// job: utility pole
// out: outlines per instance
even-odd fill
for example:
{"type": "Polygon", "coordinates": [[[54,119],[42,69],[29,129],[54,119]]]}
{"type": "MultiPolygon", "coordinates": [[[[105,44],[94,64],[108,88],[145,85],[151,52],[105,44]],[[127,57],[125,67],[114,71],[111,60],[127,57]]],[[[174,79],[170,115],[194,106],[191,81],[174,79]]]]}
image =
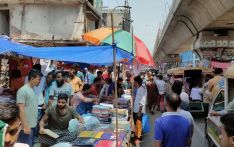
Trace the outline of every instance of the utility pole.
{"type": "Polygon", "coordinates": [[[130,11],[131,7],[129,7],[129,5],[128,0],[125,0],[124,10],[123,23],[122,22],[123,26],[122,24],[122,29],[127,31],[130,32],[130,30],[131,26],[130,26],[132,21],[130,15],[131,17],[131,9],[130,11]]]}

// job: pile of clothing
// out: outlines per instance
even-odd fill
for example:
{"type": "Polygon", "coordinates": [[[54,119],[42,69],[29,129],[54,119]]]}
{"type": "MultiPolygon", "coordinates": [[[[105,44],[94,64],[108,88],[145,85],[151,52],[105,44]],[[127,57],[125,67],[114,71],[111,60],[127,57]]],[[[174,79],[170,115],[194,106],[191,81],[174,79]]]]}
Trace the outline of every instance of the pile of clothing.
{"type": "MultiPolygon", "coordinates": [[[[105,132],[101,131],[84,131],[80,133],[76,140],[75,140],[71,143],[73,146],[77,146],[96,147],[102,147],[106,146],[110,147],[115,146],[116,142],[116,133],[112,131],[105,132]]],[[[126,141],[126,133],[124,132],[119,132],[118,135],[118,146],[121,147],[124,141],[126,141]]]]}
{"type": "MultiPolygon", "coordinates": [[[[117,109],[118,120],[127,121],[128,119],[129,114],[127,109],[117,109]]],[[[110,111],[112,116],[112,120],[113,122],[116,118],[116,109],[111,109],[110,111]]]]}
{"type": "Polygon", "coordinates": [[[132,97],[131,94],[126,94],[126,93],[122,95],[121,98],[128,99],[126,100],[131,100],[132,97]]]}
{"type": "MultiPolygon", "coordinates": [[[[96,145],[95,145],[96,147],[111,146],[116,146],[116,133],[114,132],[110,132],[108,133],[104,133],[100,139],[101,140],[97,141],[96,145]]],[[[124,142],[126,137],[126,133],[124,132],[119,132],[118,135],[118,146],[121,147],[123,143],[124,142]]]]}
{"type": "Polygon", "coordinates": [[[72,142],[72,145],[75,146],[82,146],[91,147],[95,146],[95,143],[101,138],[104,133],[105,132],[98,131],[100,132],[92,131],[82,131],[77,138],[77,139],[72,142]]]}
{"type": "Polygon", "coordinates": [[[78,137],[79,138],[90,138],[99,139],[103,136],[104,132],[100,131],[96,132],[97,131],[84,131],[80,133],[78,137]]]}
{"type": "Polygon", "coordinates": [[[119,100],[118,98],[118,108],[121,109],[128,109],[130,106],[130,100],[124,98],[120,98],[119,100]]]}
{"type": "Polygon", "coordinates": [[[92,111],[92,115],[96,117],[97,117],[101,124],[109,124],[111,123],[111,119],[110,108],[106,106],[98,105],[94,105],[92,111]]]}

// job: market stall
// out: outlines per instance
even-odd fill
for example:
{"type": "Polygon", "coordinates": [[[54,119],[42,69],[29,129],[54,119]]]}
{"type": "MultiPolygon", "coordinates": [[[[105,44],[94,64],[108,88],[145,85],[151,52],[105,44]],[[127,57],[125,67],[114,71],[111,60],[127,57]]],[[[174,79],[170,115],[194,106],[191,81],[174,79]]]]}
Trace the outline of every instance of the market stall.
{"type": "Polygon", "coordinates": [[[117,113],[117,114],[115,112],[114,104],[113,103],[105,102],[93,106],[92,112],[88,114],[84,114],[83,117],[84,118],[86,123],[85,123],[84,127],[77,130],[75,130],[79,132],[77,139],[70,143],[74,146],[80,146],[85,145],[90,146],[101,147],[105,146],[110,147],[115,146],[116,142],[116,131],[118,131],[118,146],[120,147],[124,147],[128,146],[130,142],[131,130],[129,115],[130,102],[131,96],[129,92],[122,95],[118,102],[119,106],[117,113]],[[116,130],[116,114],[117,116],[118,114],[118,130],[116,130]]]}
{"type": "MultiPolygon", "coordinates": [[[[34,47],[21,44],[7,38],[0,38],[0,52],[3,54],[10,53],[27,57],[31,57],[43,59],[50,59],[59,61],[80,62],[92,64],[97,65],[107,65],[113,63],[113,46],[106,46],[84,47],[34,47]]],[[[130,123],[127,120],[129,112],[126,108],[129,108],[129,105],[125,106],[125,109],[116,109],[113,104],[102,103],[102,104],[94,106],[94,111],[96,110],[98,111],[98,108],[105,110],[104,116],[108,118],[98,118],[95,114],[95,112],[91,113],[92,118],[98,120],[95,127],[90,127],[79,130],[79,134],[77,140],[68,144],[79,144],[85,138],[89,138],[95,140],[92,144],[94,146],[101,146],[105,145],[110,146],[114,146],[117,139],[119,146],[123,146],[128,145],[131,131],[130,123]],[[118,123],[120,125],[117,127],[118,123]]],[[[116,48],[115,61],[119,62],[125,59],[132,59],[132,54],[122,50],[123,49],[116,48]]],[[[122,100],[129,102],[131,97],[129,93],[123,96],[122,100]]],[[[94,122],[87,119],[86,122],[94,122]]],[[[88,140],[87,145],[91,143],[88,140]]],[[[118,106],[123,106],[122,104],[118,106]]],[[[97,114],[102,114],[101,112],[97,114]]]]}

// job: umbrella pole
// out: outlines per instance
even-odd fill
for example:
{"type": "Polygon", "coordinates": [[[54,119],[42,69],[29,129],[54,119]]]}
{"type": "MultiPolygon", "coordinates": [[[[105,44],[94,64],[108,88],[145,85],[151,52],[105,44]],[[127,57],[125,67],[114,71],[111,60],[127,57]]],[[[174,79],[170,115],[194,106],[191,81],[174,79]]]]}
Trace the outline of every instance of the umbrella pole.
{"type": "Polygon", "coordinates": [[[114,89],[115,93],[114,95],[115,97],[115,104],[116,110],[115,108],[116,114],[116,147],[118,147],[118,112],[117,114],[118,110],[118,103],[117,88],[117,79],[116,64],[116,46],[114,44],[114,33],[113,18],[113,13],[111,13],[111,18],[112,34],[112,38],[113,52],[114,66],[114,70],[115,86],[115,91],[114,89]]]}

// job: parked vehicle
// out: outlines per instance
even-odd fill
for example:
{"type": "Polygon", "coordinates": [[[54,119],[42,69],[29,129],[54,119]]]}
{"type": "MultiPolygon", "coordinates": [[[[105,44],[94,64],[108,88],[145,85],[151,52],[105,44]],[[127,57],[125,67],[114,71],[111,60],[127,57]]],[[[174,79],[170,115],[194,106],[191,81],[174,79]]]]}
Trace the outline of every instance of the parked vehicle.
{"type": "Polygon", "coordinates": [[[230,108],[230,104],[234,99],[234,68],[230,68],[226,71],[225,76],[226,77],[217,84],[219,90],[213,99],[212,103],[210,105],[209,114],[207,118],[205,130],[207,139],[210,146],[220,147],[221,146],[219,136],[221,132],[220,127],[221,124],[220,119],[221,116],[212,116],[210,113],[215,111],[221,114],[231,112],[229,111],[233,111],[233,107],[231,110],[230,108]]]}

